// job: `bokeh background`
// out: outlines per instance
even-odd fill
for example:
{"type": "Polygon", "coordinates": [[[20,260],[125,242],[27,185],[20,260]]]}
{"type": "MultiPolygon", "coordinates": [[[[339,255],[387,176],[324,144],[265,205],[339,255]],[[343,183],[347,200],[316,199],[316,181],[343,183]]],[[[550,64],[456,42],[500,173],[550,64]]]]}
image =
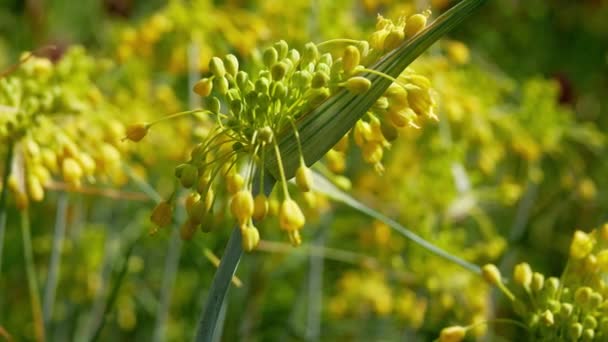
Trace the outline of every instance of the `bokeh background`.
{"type": "MultiPolygon", "coordinates": [[[[459,28],[436,44],[411,66],[430,79],[437,96],[439,122],[405,132],[385,156],[386,173],[381,177],[362,162],[359,151],[349,151],[342,176],[349,180],[353,196],[452,253],[476,264],[495,263],[508,276],[516,263],[526,261],[547,276],[559,276],[566,263],[571,236],[575,229],[589,230],[608,221],[608,172],[606,144],[608,89],[608,0],[554,1],[524,1],[490,1],[459,28]]],[[[139,145],[116,144],[123,166],[117,175],[69,192],[60,180],[49,183],[44,200],[30,203],[31,242],[23,240],[17,200],[9,194],[6,207],[8,214],[0,267],[0,339],[19,341],[36,340],[36,319],[26,273],[35,273],[47,341],[184,341],[192,338],[215,269],[214,258],[220,257],[230,231],[230,219],[210,234],[197,233],[191,241],[181,241],[177,225],[149,237],[152,197],[168,195],[173,184],[173,168],[188,156],[198,135],[189,120],[171,122],[139,145]],[[34,259],[23,258],[28,247],[34,259]]],[[[360,39],[372,32],[378,12],[392,19],[431,8],[434,18],[453,5],[454,1],[322,0],[214,0],[171,1],[103,0],[0,0],[0,71],[17,62],[24,51],[34,51],[58,64],[67,55],[89,66],[86,73],[104,100],[104,111],[79,130],[107,136],[114,126],[152,119],[201,104],[189,89],[206,71],[211,56],[234,53],[246,68],[259,63],[259,50],[281,38],[294,47],[338,37],[360,39]]],[[[307,211],[308,221],[302,247],[292,249],[271,223],[264,230],[259,250],[244,256],[223,312],[224,329],[217,341],[431,341],[442,328],[455,324],[465,325],[497,317],[518,318],[507,301],[477,276],[432,255],[383,225],[344,206],[321,200],[317,207],[307,211]]],[[[466,338],[490,341],[511,340],[523,332],[510,325],[480,326],[466,338]]]]}

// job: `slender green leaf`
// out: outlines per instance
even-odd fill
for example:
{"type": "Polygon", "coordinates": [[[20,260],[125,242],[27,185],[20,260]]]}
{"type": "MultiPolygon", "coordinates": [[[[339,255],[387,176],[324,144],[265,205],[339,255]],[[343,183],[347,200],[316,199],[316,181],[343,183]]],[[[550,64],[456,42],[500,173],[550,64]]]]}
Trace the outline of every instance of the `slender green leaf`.
{"type": "MultiPolygon", "coordinates": [[[[382,95],[392,82],[375,74],[361,74],[372,82],[371,88],[364,95],[358,95],[343,89],[312,111],[299,119],[297,123],[305,161],[307,165],[312,165],[321,158],[341,139],[382,95]]],[[[370,68],[384,73],[396,78],[421,54],[440,38],[454,28],[465,19],[487,0],[464,0],[439,17],[423,31],[386,55],[370,68]]],[[[286,133],[279,137],[279,146],[286,177],[292,179],[300,162],[298,148],[293,130],[289,129],[286,133]]],[[[280,179],[276,157],[274,153],[267,153],[267,160],[266,167],[276,179],[280,179]]]]}
{"type": "Polygon", "coordinates": [[[432,253],[449,261],[457,264],[477,274],[481,274],[480,267],[462,259],[434,245],[410,230],[404,227],[392,219],[385,216],[379,212],[369,207],[358,201],[334,185],[325,178],[317,173],[313,173],[314,185],[314,190],[324,194],[334,200],[343,203],[364,214],[381,221],[408,239],[432,253]]]}

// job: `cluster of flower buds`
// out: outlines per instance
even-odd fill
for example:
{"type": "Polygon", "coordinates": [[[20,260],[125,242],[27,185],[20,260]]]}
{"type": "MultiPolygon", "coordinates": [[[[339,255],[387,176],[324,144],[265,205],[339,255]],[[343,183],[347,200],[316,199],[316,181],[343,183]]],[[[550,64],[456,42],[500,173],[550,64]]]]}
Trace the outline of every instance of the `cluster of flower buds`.
{"type": "Polygon", "coordinates": [[[174,74],[184,73],[188,64],[186,60],[188,45],[194,45],[198,47],[199,55],[197,64],[200,71],[206,71],[208,62],[212,56],[210,52],[215,51],[237,50],[241,55],[248,55],[259,42],[268,38],[269,30],[267,23],[260,17],[248,11],[232,6],[228,9],[216,4],[212,4],[206,1],[173,1],[136,26],[127,27],[119,32],[116,50],[117,58],[122,62],[126,62],[136,57],[139,64],[145,59],[146,63],[153,63],[174,74]],[[169,44],[172,48],[167,50],[169,44]]]}
{"type": "Polygon", "coordinates": [[[10,172],[8,185],[15,194],[17,205],[22,208],[26,206],[29,200],[40,201],[44,196],[44,186],[50,181],[53,174],[61,176],[65,182],[74,187],[78,187],[83,179],[93,180],[99,177],[116,180],[120,177],[121,139],[124,135],[124,125],[108,116],[110,108],[103,100],[103,95],[90,79],[97,73],[106,69],[108,64],[87,56],[82,48],[76,47],[67,51],[58,63],[54,64],[44,57],[24,56],[24,62],[12,73],[0,79],[0,141],[3,146],[13,146],[14,156],[10,172]]]}
{"type": "MultiPolygon", "coordinates": [[[[527,262],[518,263],[514,268],[512,278],[513,292],[503,283],[500,273],[494,265],[487,265],[482,268],[482,275],[489,284],[497,286],[510,300],[516,313],[522,318],[523,322],[510,321],[525,327],[533,340],[554,341],[604,341],[608,339],[608,318],[605,313],[608,308],[608,287],[605,280],[608,273],[608,223],[588,234],[579,230],[575,231],[569,250],[569,259],[561,277],[547,277],[539,272],[535,272],[527,262]]],[[[444,329],[441,333],[439,341],[462,341],[469,327],[452,326],[444,329]]]]}
{"type": "Polygon", "coordinates": [[[533,272],[529,264],[521,263],[515,266],[513,273],[513,280],[518,288],[516,294],[521,293],[514,302],[514,308],[528,326],[534,337],[550,341],[605,341],[608,337],[608,318],[605,313],[608,308],[608,287],[605,281],[608,274],[608,223],[590,233],[577,230],[574,234],[569,251],[569,259],[561,277],[546,277],[538,272],[533,272]]]}
{"type": "MultiPolygon", "coordinates": [[[[255,74],[241,70],[237,57],[230,54],[223,58],[213,57],[209,64],[210,75],[196,82],[193,91],[207,100],[205,109],[193,112],[200,116],[208,116],[214,124],[205,139],[191,151],[191,160],[176,168],[176,175],[183,187],[192,190],[187,202],[189,218],[182,229],[183,237],[190,238],[197,227],[209,231],[217,199],[227,204],[242,230],[244,250],[253,250],[259,240],[259,232],[252,222],[263,220],[269,210],[269,201],[263,193],[253,194],[253,181],[257,174],[263,187],[266,157],[270,154],[278,161],[277,179],[281,190],[277,213],[281,229],[285,231],[293,245],[301,244],[300,229],[305,225],[305,218],[299,205],[290,195],[277,139],[280,134],[293,133],[298,147],[300,164],[295,173],[296,186],[305,193],[311,190],[312,174],[304,161],[296,121],[339,91],[347,91],[357,94],[364,94],[371,88],[371,81],[363,75],[375,74],[395,82],[356,125],[352,133],[356,144],[362,148],[364,159],[381,171],[383,150],[397,137],[397,128],[414,125],[422,118],[434,118],[430,83],[427,79],[408,70],[396,79],[368,67],[409,37],[413,36],[425,26],[427,14],[417,14],[396,24],[378,16],[378,29],[369,41],[362,40],[336,39],[317,44],[307,43],[301,51],[289,47],[285,41],[280,41],[262,51],[260,69],[255,74]]],[[[328,155],[331,170],[340,171],[348,138],[346,137],[328,155]]],[[[137,142],[146,135],[152,124],[136,124],[127,128],[127,138],[137,142]]],[[[168,200],[157,211],[167,213],[168,200]]],[[[171,221],[158,220],[161,224],[171,221]]]]}

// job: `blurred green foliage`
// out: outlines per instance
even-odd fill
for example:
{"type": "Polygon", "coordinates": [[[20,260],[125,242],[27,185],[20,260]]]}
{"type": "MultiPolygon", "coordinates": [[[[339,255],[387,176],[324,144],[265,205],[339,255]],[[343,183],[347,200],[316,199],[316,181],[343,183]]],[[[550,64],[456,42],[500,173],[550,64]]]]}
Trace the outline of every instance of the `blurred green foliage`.
{"type": "MultiPolygon", "coordinates": [[[[386,173],[381,177],[364,165],[359,151],[347,149],[345,173],[329,178],[352,183],[351,192],[370,207],[376,208],[449,252],[477,264],[496,263],[508,277],[515,264],[525,260],[547,277],[561,275],[569,255],[570,240],[575,229],[589,230],[608,220],[606,147],[608,74],[608,4],[604,1],[533,1],[491,1],[450,38],[436,45],[411,67],[430,79],[437,96],[439,123],[426,125],[423,130],[405,128],[384,158],[386,173]]],[[[215,269],[208,252],[221,257],[231,223],[227,219],[211,234],[197,234],[192,241],[182,243],[177,232],[180,222],[150,237],[149,213],[154,205],[134,179],[142,177],[164,198],[170,194],[174,181],[169,176],[179,161],[186,158],[204,126],[195,120],[182,120],[160,127],[143,143],[120,150],[122,161],[134,176],[115,183],[97,182],[76,193],[49,187],[44,201],[30,205],[34,264],[44,301],[52,253],[61,255],[53,312],[45,324],[47,341],[89,340],[98,328],[100,341],[181,341],[191,339],[215,269]],[[53,244],[56,216],[66,215],[66,231],[60,251],[53,244]],[[127,251],[132,247],[124,277],[117,283],[127,251]],[[105,310],[112,287],[118,284],[116,300],[105,310]],[[67,211],[57,205],[66,195],[67,211]]],[[[277,226],[264,225],[261,248],[243,258],[237,275],[244,286],[232,288],[227,305],[222,340],[389,340],[428,341],[436,338],[443,327],[522,315],[474,274],[433,256],[391,231],[387,226],[318,197],[316,208],[307,208],[308,225],[303,231],[304,246],[294,249],[284,243],[277,226]]],[[[307,42],[342,37],[355,39],[372,31],[376,12],[394,17],[430,6],[438,14],[454,1],[265,1],[131,1],[127,0],[47,1],[0,0],[0,72],[18,60],[23,51],[33,51],[50,44],[58,47],[46,56],[56,61],[71,45],[82,45],[96,61],[112,59],[112,68],[93,79],[120,128],[133,122],[150,121],[199,103],[190,90],[193,77],[205,72],[211,56],[235,53],[248,70],[256,70],[262,48],[281,38],[297,48],[307,42]]],[[[14,198],[9,194],[0,279],[0,325],[17,341],[35,339],[19,220],[14,198]]],[[[480,325],[469,338],[512,339],[522,334],[516,326],[480,325]]]]}

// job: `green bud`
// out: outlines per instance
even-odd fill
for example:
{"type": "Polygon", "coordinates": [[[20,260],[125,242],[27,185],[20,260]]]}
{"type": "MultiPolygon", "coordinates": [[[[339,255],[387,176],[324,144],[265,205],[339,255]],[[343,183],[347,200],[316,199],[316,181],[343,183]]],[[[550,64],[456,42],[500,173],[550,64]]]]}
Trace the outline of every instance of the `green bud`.
{"type": "Polygon", "coordinates": [[[384,49],[385,51],[389,51],[394,49],[400,45],[403,41],[405,36],[403,31],[399,30],[392,30],[386,37],[384,41],[384,49]]]}
{"type": "Polygon", "coordinates": [[[554,323],[554,316],[552,312],[548,310],[545,310],[540,316],[540,321],[543,325],[548,326],[552,326],[554,323]]]}
{"type": "Polygon", "coordinates": [[[288,70],[288,66],[284,63],[282,62],[278,62],[273,65],[271,69],[272,79],[276,81],[278,81],[282,80],[285,76],[288,70]]]}
{"type": "Polygon", "coordinates": [[[551,298],[552,297],[556,294],[559,289],[560,285],[560,282],[558,278],[554,277],[550,277],[545,281],[544,288],[545,293],[546,292],[547,296],[551,298]]]}
{"type": "Polygon", "coordinates": [[[271,95],[274,99],[278,99],[280,100],[284,99],[287,95],[288,90],[286,86],[281,82],[274,82],[271,87],[271,95]]]}
{"type": "Polygon", "coordinates": [[[595,292],[591,294],[589,301],[589,308],[593,310],[597,308],[602,304],[603,300],[603,298],[601,294],[597,292],[595,292]]]}
{"type": "Polygon", "coordinates": [[[311,83],[313,75],[309,71],[305,70],[301,70],[303,71],[297,71],[294,75],[293,77],[293,81],[296,86],[301,89],[305,89],[309,87],[311,83]]]}
{"type": "Polygon", "coordinates": [[[559,301],[552,299],[551,299],[547,301],[547,307],[551,312],[555,314],[559,313],[561,308],[561,304],[559,301]]]}
{"type": "Polygon", "coordinates": [[[198,179],[198,170],[194,165],[190,164],[183,164],[185,165],[181,171],[180,180],[181,183],[184,188],[189,188],[193,186],[198,179]]]}
{"type": "Polygon", "coordinates": [[[328,84],[330,79],[327,73],[320,71],[316,71],[312,78],[311,85],[312,88],[319,88],[324,87],[328,84]]]}
{"type": "Polygon", "coordinates": [[[607,335],[608,333],[608,317],[603,317],[600,322],[599,327],[600,330],[603,335],[607,335]]]}
{"type": "Polygon", "coordinates": [[[224,77],[216,77],[214,80],[214,86],[219,94],[224,95],[228,92],[229,88],[229,84],[228,80],[224,77]]]}
{"type": "Polygon", "coordinates": [[[560,315],[564,320],[568,318],[572,315],[574,308],[572,304],[570,303],[562,303],[560,309],[560,315]]]}
{"type": "Polygon", "coordinates": [[[225,70],[224,64],[221,59],[217,57],[213,57],[210,61],[209,65],[209,69],[213,75],[219,78],[223,78],[224,77],[226,73],[226,68],[225,70]]]}
{"type": "Polygon", "coordinates": [[[301,57],[299,52],[297,51],[299,50],[291,49],[288,53],[287,58],[293,62],[295,64],[297,64],[300,60],[301,57]]]}
{"type": "Polygon", "coordinates": [[[233,100],[232,100],[230,104],[231,111],[232,111],[234,115],[238,115],[237,116],[241,114],[243,109],[243,104],[241,100],[237,99],[233,100]]]}
{"type": "Polygon", "coordinates": [[[331,68],[329,64],[323,63],[318,63],[315,68],[315,71],[318,72],[322,72],[327,74],[331,74],[331,68]]]}
{"type": "Polygon", "coordinates": [[[355,67],[359,65],[360,61],[360,53],[359,49],[352,45],[349,45],[344,51],[342,61],[343,59],[343,66],[345,73],[349,73],[353,71],[355,67]]]}
{"type": "Polygon", "coordinates": [[[269,106],[271,101],[270,96],[266,93],[260,93],[258,94],[257,103],[260,109],[265,110],[267,110],[268,106],[269,106]]]}
{"type": "Polygon", "coordinates": [[[330,92],[328,88],[315,88],[317,89],[312,89],[310,92],[309,103],[312,107],[316,107],[324,101],[330,96],[330,92]]]}
{"type": "Polygon", "coordinates": [[[319,52],[317,47],[314,43],[310,42],[305,44],[302,59],[302,64],[306,64],[317,61],[319,57],[319,52]]]}
{"type": "Polygon", "coordinates": [[[263,142],[267,144],[268,144],[272,142],[273,135],[273,131],[272,130],[269,126],[267,126],[260,128],[258,131],[258,138],[263,142]]]}
{"type": "Polygon", "coordinates": [[[226,72],[231,75],[231,76],[236,77],[239,68],[239,64],[238,60],[236,56],[232,54],[229,54],[225,56],[225,64],[226,72]]]}
{"type": "Polygon", "coordinates": [[[288,50],[289,48],[287,42],[283,40],[280,40],[274,44],[274,47],[278,53],[278,59],[281,60],[287,57],[288,50]]]}
{"type": "Polygon", "coordinates": [[[577,340],[582,336],[583,330],[583,326],[579,323],[578,322],[571,324],[568,328],[568,334],[572,340],[576,341],[577,340]]]}
{"type": "Polygon", "coordinates": [[[582,334],[581,339],[582,342],[589,342],[594,341],[595,335],[595,334],[594,330],[590,329],[585,329],[582,334]]]}
{"type": "Polygon", "coordinates": [[[534,272],[532,278],[531,282],[530,287],[532,291],[538,292],[543,289],[544,283],[544,276],[538,272],[534,272]]]}
{"type": "Polygon", "coordinates": [[[242,71],[238,71],[236,75],[236,83],[240,90],[245,91],[248,84],[249,79],[249,75],[246,72],[242,71]]]}
{"type": "Polygon", "coordinates": [[[585,287],[579,287],[576,291],[574,296],[575,300],[576,303],[581,306],[586,306],[589,302],[591,296],[593,292],[591,288],[589,287],[583,286],[585,287]]]}
{"type": "Polygon", "coordinates": [[[321,64],[325,64],[329,66],[331,66],[333,62],[333,59],[331,54],[329,53],[324,53],[319,59],[319,63],[321,64]]]}
{"type": "Polygon", "coordinates": [[[356,77],[352,77],[345,82],[345,88],[352,92],[356,94],[362,94],[366,92],[370,89],[371,85],[371,81],[365,77],[357,76],[356,77]]]}
{"type": "Polygon", "coordinates": [[[278,59],[278,54],[277,50],[273,47],[269,47],[264,50],[263,55],[263,62],[266,67],[269,67],[276,63],[278,59]]]}
{"type": "Polygon", "coordinates": [[[256,92],[261,93],[268,93],[269,89],[270,82],[269,81],[267,78],[260,78],[256,81],[255,86],[255,88],[256,92]]]}
{"type": "Polygon", "coordinates": [[[391,142],[397,139],[399,135],[399,133],[397,129],[392,125],[386,122],[387,121],[382,121],[381,124],[380,128],[383,135],[387,141],[391,142]]]}
{"type": "Polygon", "coordinates": [[[597,326],[598,325],[597,322],[596,318],[591,315],[586,315],[583,320],[583,328],[588,329],[594,330],[597,326]]]}

